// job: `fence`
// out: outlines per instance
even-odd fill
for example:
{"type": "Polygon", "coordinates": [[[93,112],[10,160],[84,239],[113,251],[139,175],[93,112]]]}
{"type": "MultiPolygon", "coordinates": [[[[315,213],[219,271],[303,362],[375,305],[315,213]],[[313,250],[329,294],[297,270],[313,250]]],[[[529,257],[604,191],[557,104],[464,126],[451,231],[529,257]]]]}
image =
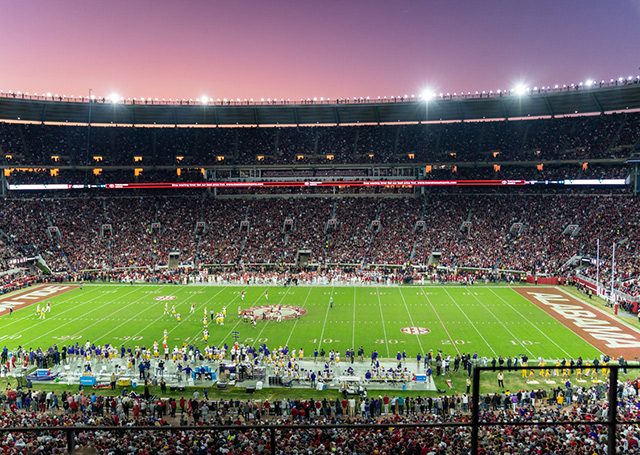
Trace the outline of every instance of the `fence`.
{"type": "MultiPolygon", "coordinates": [[[[481,421],[480,406],[480,381],[482,373],[487,372],[506,371],[507,367],[488,367],[478,366],[473,369],[472,375],[471,418],[460,422],[425,423],[359,424],[341,424],[319,425],[304,424],[286,425],[277,424],[271,425],[233,425],[215,426],[209,425],[195,426],[66,426],[44,427],[0,427],[0,434],[33,433],[57,432],[66,435],[66,449],[69,454],[77,453],[77,434],[93,433],[162,432],[168,433],[184,431],[194,433],[199,438],[207,432],[217,433],[224,432],[235,434],[250,432],[259,432],[268,437],[270,453],[274,455],[283,447],[278,445],[278,436],[285,432],[300,432],[305,430],[326,431],[341,429],[360,431],[372,430],[374,433],[384,429],[390,433],[402,429],[419,429],[428,432],[433,429],[455,428],[458,435],[462,429],[470,432],[470,453],[474,455],[480,453],[480,443],[479,432],[482,427],[535,426],[584,426],[601,425],[607,428],[607,454],[616,454],[617,442],[617,428],[621,423],[618,418],[618,404],[617,387],[609,387],[607,397],[607,420],[537,421],[533,420],[523,421],[481,421]]],[[[633,366],[623,365],[607,365],[609,372],[608,378],[609,384],[618,384],[619,369],[640,370],[640,365],[633,366]]],[[[574,372],[576,367],[537,366],[533,367],[519,367],[510,367],[510,371],[564,369],[574,372]]],[[[624,420],[624,425],[640,425],[640,420],[624,420]]],[[[252,443],[258,443],[255,439],[252,443]]]]}

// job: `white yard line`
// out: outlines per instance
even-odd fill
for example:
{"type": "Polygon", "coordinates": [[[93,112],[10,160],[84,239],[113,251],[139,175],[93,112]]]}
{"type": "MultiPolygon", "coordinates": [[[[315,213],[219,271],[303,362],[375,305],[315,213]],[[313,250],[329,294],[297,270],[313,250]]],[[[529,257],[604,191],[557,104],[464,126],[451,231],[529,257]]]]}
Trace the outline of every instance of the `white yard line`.
{"type": "Polygon", "coordinates": [[[381,317],[381,321],[383,330],[385,343],[387,350],[387,357],[390,358],[390,354],[388,341],[384,319],[381,301],[380,296],[380,294],[378,290],[378,287],[376,287],[376,292],[378,299],[381,317]]]}
{"type": "MultiPolygon", "coordinates": [[[[51,334],[51,333],[58,332],[61,328],[73,323],[78,319],[74,317],[70,319],[70,321],[60,325],[56,325],[54,329],[44,333],[37,337],[28,341],[31,343],[39,339],[51,334]]],[[[97,310],[111,304],[113,302],[108,302],[93,309],[92,311],[97,310]]],[[[31,331],[34,326],[32,326],[27,329],[25,329],[17,333],[21,333],[25,331],[31,331]]],[[[121,297],[125,297],[135,291],[131,291],[121,297]]],[[[21,344],[26,345],[27,343],[21,340],[21,344]]],[[[88,303],[96,299],[92,299],[86,302],[88,303]]],[[[46,323],[46,320],[42,320],[41,323],[46,323]]],[[[66,313],[66,311],[60,314],[66,313]]],[[[70,337],[68,341],[71,341],[70,337]]],[[[70,311],[74,309],[68,310],[70,311]]]]}
{"type": "MultiPolygon", "coordinates": [[[[229,335],[231,335],[234,330],[242,320],[244,318],[240,318],[234,325],[228,333],[223,337],[219,343],[219,346],[222,346],[229,335]]],[[[260,293],[257,298],[253,303],[253,304],[248,307],[249,308],[256,305],[261,298],[262,298],[262,294],[260,293]]],[[[238,296],[237,295],[231,303],[235,302],[238,296]]],[[[244,290],[247,287],[245,286],[246,287],[242,289],[244,290]]],[[[202,330],[201,332],[198,333],[202,333],[202,330]]]]}
{"type": "MultiPolygon", "coordinates": [[[[409,316],[409,318],[411,326],[415,327],[416,326],[413,321],[411,314],[405,299],[401,288],[398,288],[399,291],[406,309],[409,316]]],[[[426,354],[424,351],[422,344],[420,340],[420,335],[416,334],[416,340],[417,340],[420,347],[420,351],[422,354],[426,354]]]]}
{"type": "MultiPolygon", "coordinates": [[[[73,337],[77,336],[84,332],[88,329],[108,319],[115,314],[135,304],[148,297],[148,295],[144,295],[138,299],[124,306],[119,308],[110,314],[97,320],[97,321],[92,324],[85,327],[80,331],[75,333],[73,337]]],[[[116,327],[117,328],[128,323],[130,319],[128,319],[123,323],[116,327]]],[[[153,306],[148,306],[150,307],[142,311],[143,312],[147,310],[153,306]]],[[[111,333],[114,329],[106,333],[111,333]]],[[[104,335],[101,336],[104,337],[104,335]]]]}
{"type": "Polygon", "coordinates": [[[559,349],[564,352],[567,357],[573,357],[550,337],[546,333],[533,323],[521,313],[512,305],[497,294],[492,290],[490,291],[503,302],[507,304],[510,307],[519,315],[532,326],[542,335],[559,349]]]}
{"type": "MultiPolygon", "coordinates": [[[[184,318],[185,321],[202,309],[203,307],[206,308],[210,301],[217,296],[222,292],[230,286],[224,285],[219,291],[212,296],[206,301],[197,305],[195,309],[194,313],[188,313],[184,318]]],[[[176,324],[172,329],[168,331],[168,335],[169,334],[179,327],[176,324]]],[[[210,319],[210,315],[209,311],[206,315],[208,321],[211,323],[210,319]]],[[[197,333],[193,338],[194,338],[204,331],[204,326],[203,329],[197,333]]],[[[194,287],[194,285],[182,285],[185,287],[194,287]]],[[[189,339],[192,340],[192,338],[189,339]]]]}
{"type": "Polygon", "coordinates": [[[445,292],[456,306],[457,306],[460,311],[465,317],[471,326],[475,329],[478,334],[493,353],[494,355],[495,356],[499,356],[498,355],[491,345],[488,342],[472,321],[462,309],[457,302],[449,293],[445,288],[445,292]]]}
{"type": "MultiPolygon", "coordinates": [[[[19,310],[16,310],[11,318],[12,322],[7,323],[3,328],[9,327],[12,324],[28,319],[32,319],[34,316],[33,306],[30,305],[19,310]],[[19,315],[21,313],[25,315],[16,318],[15,315],[19,315]],[[26,310],[28,311],[21,311],[26,310]]],[[[50,312],[49,315],[53,318],[55,318],[71,311],[76,312],[78,308],[95,300],[102,295],[99,295],[88,300],[83,300],[79,305],[65,310],[59,313],[56,312],[54,317],[50,312]]],[[[76,293],[71,297],[64,300],[56,300],[55,305],[51,307],[54,309],[60,304],[64,304],[72,301],[77,298],[86,298],[86,293],[76,293]]],[[[73,292],[73,289],[71,290],[59,295],[60,296],[73,292]]],[[[95,291],[88,291],[90,292],[96,292],[95,291]]],[[[38,303],[44,303],[44,301],[38,303]]]]}
{"type": "MultiPolygon", "coordinates": [[[[297,318],[287,340],[285,346],[288,346],[290,340],[292,335],[299,321],[297,318]]],[[[311,291],[314,288],[310,287],[309,290],[309,291],[303,303],[302,308],[304,308],[310,295],[311,291]]]]}
{"type": "MultiPolygon", "coordinates": [[[[318,344],[318,350],[320,350],[323,338],[324,338],[324,334],[327,321],[328,315],[331,309],[331,308],[330,304],[328,304],[322,329],[318,344]]],[[[334,288],[332,285],[330,298],[332,298],[334,292],[334,288]]],[[[354,291],[355,293],[355,289],[354,287],[354,291]]]]}
{"type": "Polygon", "coordinates": [[[353,310],[353,318],[352,339],[352,343],[351,345],[352,351],[351,355],[355,355],[353,353],[353,348],[355,348],[355,343],[356,323],[356,289],[354,286],[353,290],[354,292],[354,296],[353,303],[354,301],[353,310]]]}
{"type": "MultiPolygon", "coordinates": [[[[191,315],[196,313],[203,305],[207,305],[210,301],[227,288],[225,285],[222,289],[212,296],[203,304],[199,304],[197,308],[194,313],[190,313],[186,315],[183,319],[185,322],[191,315]]],[[[142,333],[146,330],[151,326],[166,318],[164,314],[161,317],[157,318],[134,335],[132,336],[137,336],[142,333]]],[[[185,303],[198,294],[193,294],[185,300],[179,303],[185,303]]],[[[180,326],[176,323],[173,328],[167,332],[169,334],[180,326]]],[[[178,291],[185,289],[189,285],[181,285],[178,291]]],[[[162,338],[159,339],[158,343],[162,342],[162,338]]],[[[188,287],[193,287],[192,285],[188,287]]],[[[207,314],[207,319],[209,316],[207,314]]],[[[117,328],[121,326],[115,327],[117,328]]],[[[111,332],[106,332],[109,333],[111,332]]]]}
{"type": "MultiPolygon", "coordinates": [[[[267,320],[263,326],[261,330],[256,338],[256,340],[260,339],[262,334],[271,320],[267,320]]],[[[288,292],[290,288],[288,287],[287,286],[285,293],[276,306],[281,305],[283,300],[285,299],[288,294],[288,292]]]]}
{"type": "Polygon", "coordinates": [[[519,344],[529,354],[530,358],[535,358],[535,356],[529,348],[509,329],[507,327],[483,302],[479,299],[475,293],[471,292],[470,294],[475,298],[478,303],[480,303],[485,310],[487,312],[502,326],[504,330],[508,332],[519,344]]]}
{"type": "MultiPolygon", "coordinates": [[[[227,334],[222,340],[219,344],[223,345],[225,341],[233,332],[237,327],[243,320],[243,318],[239,318],[228,333],[227,334]]],[[[238,294],[229,304],[229,306],[234,303],[241,294],[238,294]]],[[[198,335],[203,332],[204,329],[198,333],[198,335]]]]}
{"type": "Polygon", "coordinates": [[[459,355],[461,354],[454,339],[452,338],[445,325],[435,308],[431,301],[425,292],[423,287],[420,287],[421,291],[427,300],[432,309],[432,310],[435,314],[449,339],[459,355]]]}

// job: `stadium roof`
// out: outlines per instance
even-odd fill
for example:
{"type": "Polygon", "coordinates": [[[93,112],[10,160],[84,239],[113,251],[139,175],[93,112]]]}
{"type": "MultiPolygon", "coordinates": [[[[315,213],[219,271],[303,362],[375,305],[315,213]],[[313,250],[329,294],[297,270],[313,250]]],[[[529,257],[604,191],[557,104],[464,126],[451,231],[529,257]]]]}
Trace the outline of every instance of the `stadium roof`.
{"type": "Polygon", "coordinates": [[[38,96],[16,93],[0,94],[0,120],[55,123],[94,124],[191,126],[248,126],[378,124],[408,123],[557,116],[609,112],[640,109],[640,84],[637,79],[628,82],[592,88],[578,86],[547,90],[530,91],[523,95],[501,93],[456,95],[442,95],[431,100],[409,98],[336,100],[266,101],[259,102],[235,100],[208,100],[203,103],[197,100],[170,101],[121,99],[114,102],[108,99],[69,98],[50,94],[38,96]]]}

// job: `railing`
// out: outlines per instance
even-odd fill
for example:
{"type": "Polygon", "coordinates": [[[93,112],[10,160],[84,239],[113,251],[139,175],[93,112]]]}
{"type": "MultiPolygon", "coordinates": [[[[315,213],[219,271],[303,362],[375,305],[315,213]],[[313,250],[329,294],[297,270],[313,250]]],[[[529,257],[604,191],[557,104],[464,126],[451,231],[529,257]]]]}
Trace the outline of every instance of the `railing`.
{"type": "Polygon", "coordinates": [[[588,81],[584,83],[558,85],[499,90],[429,94],[429,99],[422,95],[418,96],[411,94],[371,97],[365,97],[359,96],[334,98],[314,97],[300,98],[300,100],[279,98],[262,98],[258,99],[248,98],[212,98],[204,97],[195,99],[135,98],[85,95],[75,96],[62,94],[17,92],[0,90],[0,98],[5,98],[44,101],[83,103],[141,105],[177,105],[210,106],[257,106],[280,105],[309,105],[364,104],[397,103],[435,100],[457,100],[491,98],[514,97],[576,91],[595,90],[601,88],[614,87],[640,83],[640,74],[639,76],[597,81],[588,81]]]}
{"type": "MultiPolygon", "coordinates": [[[[66,447],[69,454],[76,453],[77,433],[108,432],[168,432],[183,431],[195,433],[200,438],[204,432],[218,433],[223,431],[237,434],[256,430],[265,433],[269,433],[269,448],[272,455],[276,454],[279,449],[277,437],[280,431],[293,432],[303,430],[328,430],[341,429],[378,431],[383,429],[391,431],[407,428],[424,429],[449,428],[468,429],[471,433],[470,454],[479,454],[479,431],[481,427],[532,426],[586,426],[601,425],[607,427],[607,453],[611,455],[616,454],[617,442],[616,431],[618,424],[618,406],[617,387],[609,387],[607,401],[608,414],[606,420],[540,421],[518,421],[508,422],[502,421],[490,422],[481,420],[481,413],[472,411],[479,409],[480,379],[482,372],[494,372],[508,369],[504,367],[484,367],[478,366],[473,369],[472,381],[471,418],[461,422],[423,423],[340,424],[322,425],[301,424],[287,425],[240,425],[166,426],[66,426],[44,427],[8,427],[0,428],[0,434],[12,433],[59,432],[66,434],[66,447]]],[[[617,384],[620,368],[633,369],[638,370],[640,366],[605,365],[609,370],[609,384],[617,384]]],[[[510,367],[514,371],[556,369],[555,365],[541,367],[510,367]]],[[[640,425],[640,420],[624,420],[625,425],[640,425]]],[[[564,368],[574,372],[577,368],[568,366],[564,368]]]]}
{"type": "MultiPolygon", "coordinates": [[[[587,286],[591,291],[596,293],[596,295],[604,299],[608,299],[608,294],[611,290],[608,284],[602,284],[598,287],[596,280],[578,272],[576,275],[577,278],[583,281],[582,285],[583,284],[587,286]]],[[[622,292],[617,289],[613,289],[613,293],[617,301],[621,301],[636,302],[640,301],[640,297],[636,296],[632,296],[623,292],[622,292]]]]}
{"type": "MultiPolygon", "coordinates": [[[[618,423],[617,411],[618,407],[617,387],[609,387],[607,403],[608,417],[606,421],[583,420],[575,421],[549,422],[535,421],[505,423],[507,422],[480,422],[479,412],[472,412],[471,430],[472,432],[471,453],[475,455],[478,451],[479,442],[478,437],[480,426],[498,426],[502,425],[523,426],[553,426],[568,425],[573,426],[601,424],[608,428],[607,455],[616,455],[616,430],[618,423]]],[[[473,371],[471,409],[475,410],[479,409],[480,385],[480,374],[485,371],[506,371],[506,367],[476,367],[473,371]]],[[[640,369],[640,366],[602,365],[598,368],[609,368],[608,384],[618,384],[619,369],[640,369]]],[[[552,365],[546,366],[509,368],[518,371],[527,370],[538,371],[542,370],[565,369],[572,373],[578,368],[567,366],[565,368],[552,365]]],[[[624,424],[640,424],[640,420],[625,420],[624,424]]],[[[582,369],[594,367],[588,367],[583,365],[582,369]]]]}

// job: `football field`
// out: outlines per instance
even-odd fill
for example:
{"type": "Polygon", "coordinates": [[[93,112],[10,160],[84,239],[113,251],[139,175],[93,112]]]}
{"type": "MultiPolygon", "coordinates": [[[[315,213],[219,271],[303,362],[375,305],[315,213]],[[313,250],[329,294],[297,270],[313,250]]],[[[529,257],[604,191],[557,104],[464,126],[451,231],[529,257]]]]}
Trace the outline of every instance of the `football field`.
{"type": "Polygon", "coordinates": [[[187,343],[203,347],[204,313],[206,308],[208,320],[209,345],[232,344],[235,340],[257,346],[264,343],[271,348],[288,345],[292,349],[304,349],[306,357],[312,357],[314,349],[338,350],[343,358],[346,349],[363,347],[367,356],[375,349],[381,358],[395,358],[398,352],[406,351],[407,357],[415,359],[417,354],[440,350],[445,354],[470,353],[489,357],[525,355],[532,359],[586,358],[592,358],[601,352],[508,286],[417,286],[301,287],[85,284],[83,288],[70,288],[52,297],[39,301],[43,308],[49,300],[52,308],[41,320],[36,314],[37,302],[18,308],[10,315],[6,310],[0,317],[0,343],[10,349],[19,346],[34,349],[88,342],[99,345],[151,346],[155,340],[162,344],[164,329],[168,332],[169,349],[187,343]],[[257,315],[256,327],[237,315],[239,308],[257,315]],[[226,307],[224,326],[210,319],[210,311],[220,312],[226,307]],[[165,303],[170,313],[173,306],[182,319],[165,314],[165,303]],[[277,322],[275,314],[282,313],[282,322],[277,322]]]}

